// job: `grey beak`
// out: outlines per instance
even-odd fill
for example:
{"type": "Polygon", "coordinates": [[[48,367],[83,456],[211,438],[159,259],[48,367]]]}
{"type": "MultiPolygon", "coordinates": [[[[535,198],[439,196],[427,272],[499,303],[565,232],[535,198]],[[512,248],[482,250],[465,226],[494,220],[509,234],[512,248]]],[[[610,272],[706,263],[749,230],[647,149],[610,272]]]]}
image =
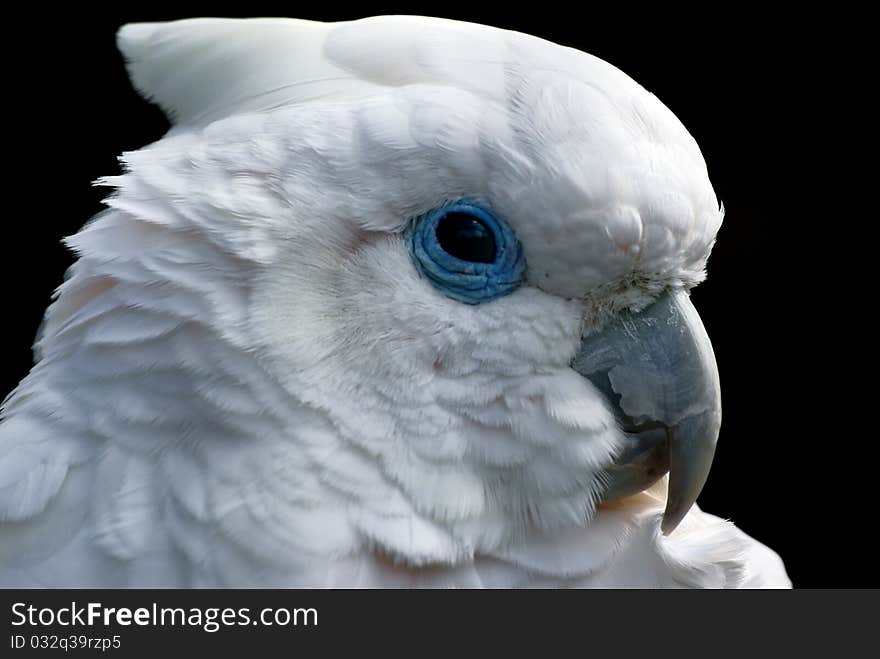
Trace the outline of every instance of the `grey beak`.
{"type": "Polygon", "coordinates": [[[638,313],[622,312],[599,333],[587,336],[571,366],[599,388],[613,404],[620,424],[626,435],[625,447],[605,473],[607,485],[602,499],[609,501],[641,492],[669,471],[669,493],[661,527],[664,535],[672,532],[694,504],[704,485],[711,467],[721,422],[721,406],[718,370],[710,341],[701,320],[685,291],[666,292],[655,303],[638,313]]]}

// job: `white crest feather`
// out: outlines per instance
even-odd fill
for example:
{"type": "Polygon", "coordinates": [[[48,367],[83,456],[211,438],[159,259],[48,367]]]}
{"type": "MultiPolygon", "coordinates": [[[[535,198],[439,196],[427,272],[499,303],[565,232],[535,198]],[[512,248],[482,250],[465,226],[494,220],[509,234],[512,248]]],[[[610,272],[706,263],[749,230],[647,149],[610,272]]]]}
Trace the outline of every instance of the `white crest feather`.
{"type": "Polygon", "coordinates": [[[117,33],[117,44],[125,59],[133,84],[144,97],[159,104],[174,123],[195,125],[240,113],[266,110],[329,98],[355,98],[388,87],[425,83],[450,85],[493,98],[506,98],[509,92],[505,83],[510,67],[562,72],[590,82],[623,102],[645,93],[637,83],[607,62],[582,52],[558,46],[533,36],[488,26],[422,16],[378,16],[353,21],[329,23],[283,18],[232,19],[202,18],[159,23],[126,24],[117,33]]]}
{"type": "Polygon", "coordinates": [[[239,112],[263,110],[330,95],[340,90],[340,80],[346,80],[344,87],[351,91],[351,76],[322,56],[323,43],[333,24],[291,19],[258,19],[240,20],[205,18],[162,23],[125,24],[118,32],[117,43],[126,60],[128,70],[134,85],[142,95],[158,104],[174,123],[199,124],[239,112]]]}

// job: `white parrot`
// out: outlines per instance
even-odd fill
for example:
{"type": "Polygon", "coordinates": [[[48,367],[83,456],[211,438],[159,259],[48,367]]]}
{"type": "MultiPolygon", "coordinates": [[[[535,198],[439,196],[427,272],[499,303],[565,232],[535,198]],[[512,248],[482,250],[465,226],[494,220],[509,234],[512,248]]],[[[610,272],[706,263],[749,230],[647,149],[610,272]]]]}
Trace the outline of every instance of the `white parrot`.
{"type": "Polygon", "coordinates": [[[723,215],[697,144],[669,109],[618,69],[588,54],[516,32],[448,20],[390,15],[336,24],[286,19],[200,19],[122,26],[117,39],[135,88],[166,111],[173,127],[160,141],[123,156],[124,174],[101,180],[116,189],[104,210],[65,242],[78,256],[48,309],[35,346],[36,366],[4,402],[0,439],[0,586],[365,587],[790,587],[780,557],[733,526],[693,506],[709,470],[720,423],[718,376],[712,349],[687,291],[700,282],[723,215]]]}

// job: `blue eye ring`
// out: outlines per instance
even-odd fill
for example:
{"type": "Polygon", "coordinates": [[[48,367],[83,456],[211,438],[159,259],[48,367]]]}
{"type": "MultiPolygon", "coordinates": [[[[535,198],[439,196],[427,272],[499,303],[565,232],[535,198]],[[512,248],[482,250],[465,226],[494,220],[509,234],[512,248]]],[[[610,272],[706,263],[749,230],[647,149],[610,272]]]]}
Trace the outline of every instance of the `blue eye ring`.
{"type": "Polygon", "coordinates": [[[406,238],[416,265],[421,274],[446,296],[466,304],[474,305],[490,301],[510,294],[522,284],[525,271],[525,262],[522,247],[511,227],[485,207],[468,200],[449,202],[414,219],[406,231],[406,238]],[[444,249],[438,236],[438,229],[445,217],[452,215],[468,216],[488,231],[494,241],[494,257],[490,260],[471,261],[454,256],[444,249]]]}

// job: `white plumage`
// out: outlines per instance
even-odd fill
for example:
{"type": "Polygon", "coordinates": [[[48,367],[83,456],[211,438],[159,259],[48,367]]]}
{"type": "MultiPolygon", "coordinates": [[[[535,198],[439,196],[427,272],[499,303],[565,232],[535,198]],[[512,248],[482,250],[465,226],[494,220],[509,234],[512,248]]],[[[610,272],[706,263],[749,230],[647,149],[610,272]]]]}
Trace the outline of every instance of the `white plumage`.
{"type": "Polygon", "coordinates": [[[619,451],[621,434],[608,401],[570,366],[582,339],[622,309],[642,308],[664,291],[699,283],[722,217],[698,147],[668,108],[617,69],[589,55],[518,33],[439,19],[382,17],[334,25],[285,19],[203,19],[122,27],[118,39],[135,86],[167,112],[175,125],[165,138],[124,157],[126,173],[103,181],[116,188],[107,209],[66,242],[79,256],[49,309],[36,346],[38,363],[5,403],[0,431],[0,584],[8,586],[708,586],[789,586],[779,557],[726,522],[694,509],[669,537],[658,532],[666,481],[630,498],[596,505],[603,470],[619,451]],[[514,227],[528,259],[527,283],[514,293],[484,305],[464,305],[437,292],[414,268],[401,234],[410,219],[457,197],[487,201],[514,227]]]}

